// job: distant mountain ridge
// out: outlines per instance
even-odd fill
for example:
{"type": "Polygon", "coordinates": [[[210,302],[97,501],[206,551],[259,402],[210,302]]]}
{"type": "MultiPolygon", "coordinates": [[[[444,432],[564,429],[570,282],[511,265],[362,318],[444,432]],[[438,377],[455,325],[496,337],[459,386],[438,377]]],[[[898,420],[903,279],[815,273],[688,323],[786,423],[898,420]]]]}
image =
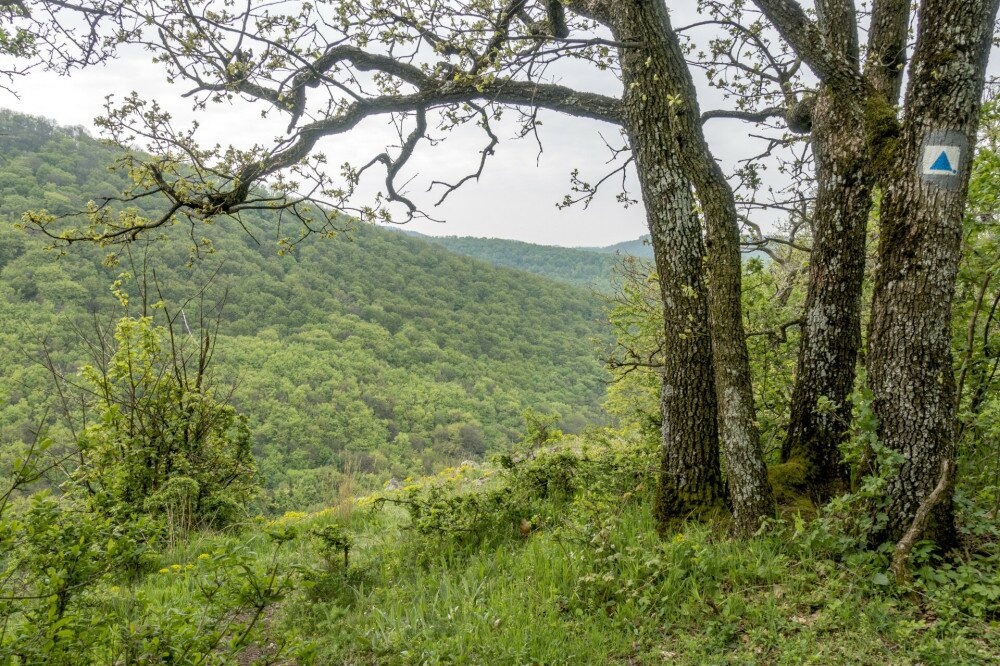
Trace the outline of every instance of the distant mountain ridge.
{"type": "MultiPolygon", "coordinates": [[[[508,239],[464,236],[431,236],[397,226],[388,228],[400,233],[442,246],[455,253],[479,259],[500,267],[514,268],[578,286],[604,291],[610,289],[613,269],[620,256],[625,255],[652,261],[653,251],[648,234],[636,239],[604,246],[582,247],[570,247],[543,245],[508,239]]],[[[757,258],[765,262],[769,261],[769,257],[761,251],[743,252],[744,259],[757,258]]]]}
{"type": "Polygon", "coordinates": [[[578,286],[605,291],[609,289],[615,258],[611,255],[581,249],[532,244],[520,241],[494,238],[453,237],[423,237],[426,241],[439,245],[453,252],[486,261],[495,266],[513,268],[525,271],[578,286]]]}
{"type": "MultiPolygon", "coordinates": [[[[515,268],[567,283],[604,291],[610,290],[613,268],[621,256],[630,256],[652,262],[654,257],[649,235],[605,246],[591,246],[573,247],[542,245],[515,240],[485,237],[457,236],[432,236],[399,227],[388,227],[401,233],[443,246],[453,252],[486,261],[496,266],[515,268]]],[[[771,259],[763,252],[756,250],[743,253],[743,259],[758,258],[766,263],[771,259]]]]}
{"type": "Polygon", "coordinates": [[[610,245],[601,247],[582,247],[578,249],[594,252],[609,254],[621,253],[641,258],[653,259],[653,253],[652,247],[649,242],[651,237],[647,234],[633,240],[625,241],[610,245]]]}
{"type": "Polygon", "coordinates": [[[652,251],[646,240],[648,236],[603,247],[568,247],[537,244],[508,239],[465,236],[431,236],[397,226],[388,228],[405,235],[442,246],[453,252],[485,261],[495,266],[514,268],[578,286],[604,291],[610,290],[612,271],[620,253],[647,259],[652,259],[652,251]]]}

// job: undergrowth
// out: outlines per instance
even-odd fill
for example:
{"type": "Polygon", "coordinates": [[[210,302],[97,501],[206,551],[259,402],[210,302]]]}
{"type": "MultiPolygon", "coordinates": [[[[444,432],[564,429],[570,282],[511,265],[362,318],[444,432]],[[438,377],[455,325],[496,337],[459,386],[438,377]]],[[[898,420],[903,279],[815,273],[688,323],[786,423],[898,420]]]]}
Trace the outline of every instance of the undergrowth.
{"type": "MultiPolygon", "coordinates": [[[[263,662],[372,664],[839,663],[933,664],[994,663],[1000,659],[998,537],[991,515],[960,494],[966,550],[943,558],[921,543],[911,555],[912,583],[897,587],[887,574],[890,548],[872,551],[858,546],[874,517],[860,518],[864,490],[836,501],[814,520],[794,513],[768,524],[750,541],[731,540],[724,523],[690,524],[667,539],[658,537],[650,511],[656,449],[641,441],[602,440],[595,436],[588,443],[572,437],[526,450],[486,466],[465,465],[356,502],[352,508],[291,515],[253,529],[258,535],[202,536],[170,554],[171,563],[185,567],[205,552],[231,544],[256,549],[261,562],[274,557],[275,533],[281,534],[276,567],[294,579],[294,587],[264,620],[261,649],[253,654],[263,662]]],[[[144,596],[179,594],[175,573],[165,573],[145,580],[144,596]]]]}

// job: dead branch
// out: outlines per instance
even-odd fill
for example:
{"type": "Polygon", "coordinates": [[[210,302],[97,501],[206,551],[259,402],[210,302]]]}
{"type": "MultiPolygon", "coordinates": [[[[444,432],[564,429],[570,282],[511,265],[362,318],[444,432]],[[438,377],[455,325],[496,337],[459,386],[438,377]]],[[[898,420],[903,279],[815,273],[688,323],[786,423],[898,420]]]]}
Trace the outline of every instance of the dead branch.
{"type": "Polygon", "coordinates": [[[951,484],[955,466],[951,459],[946,459],[942,464],[942,470],[940,478],[936,486],[919,507],[911,525],[895,547],[890,568],[897,584],[904,584],[909,576],[907,565],[908,557],[917,540],[924,532],[932,510],[936,507],[945,496],[947,491],[951,484]]]}

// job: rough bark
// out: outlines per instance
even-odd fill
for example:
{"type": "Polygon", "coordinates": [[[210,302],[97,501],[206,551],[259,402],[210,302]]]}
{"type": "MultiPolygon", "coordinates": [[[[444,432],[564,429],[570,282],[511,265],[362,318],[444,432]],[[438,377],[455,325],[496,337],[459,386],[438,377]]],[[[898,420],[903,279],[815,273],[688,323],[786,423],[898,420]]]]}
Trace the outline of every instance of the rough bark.
{"type": "Polygon", "coordinates": [[[823,501],[846,488],[847,470],[841,459],[839,446],[845,437],[851,417],[850,395],[854,384],[857,355],[861,339],[861,297],[864,272],[866,223],[871,205],[871,190],[863,168],[865,149],[864,134],[857,131],[861,121],[857,102],[835,93],[825,84],[819,92],[813,118],[813,147],[816,160],[817,197],[813,218],[814,239],[809,268],[809,277],[788,431],[782,452],[782,460],[804,463],[806,487],[816,500],[823,501]],[[822,399],[828,401],[828,408],[819,408],[822,399]]]}
{"type": "MultiPolygon", "coordinates": [[[[822,82],[834,86],[839,90],[853,89],[859,92],[864,88],[855,65],[843,50],[833,47],[829,41],[828,35],[812,20],[808,16],[797,0],[752,0],[796,53],[810,68],[822,82]]],[[[826,0],[827,2],[817,2],[828,7],[828,15],[837,15],[837,9],[833,5],[852,4],[841,1],[826,0]]]]}
{"type": "Polygon", "coordinates": [[[756,426],[749,361],[742,318],[741,289],[741,262],[738,219],[733,193],[704,138],[695,87],[664,4],[656,0],[630,0],[613,4],[612,29],[618,40],[644,42],[647,48],[623,55],[623,71],[632,73],[626,77],[626,95],[639,96],[645,112],[661,119],[668,134],[667,150],[675,154],[696,188],[706,221],[709,314],[722,455],[727,477],[727,487],[736,531],[745,535],[755,531],[763,519],[774,515],[775,504],[756,426]],[[650,87],[633,86],[635,69],[652,78],[650,87]]]}
{"type": "MultiPolygon", "coordinates": [[[[788,431],[782,452],[782,460],[798,462],[804,467],[807,490],[819,502],[847,489],[848,471],[841,458],[840,445],[845,441],[852,410],[850,398],[856,375],[856,363],[861,341],[861,317],[867,222],[872,204],[871,194],[881,151],[896,124],[892,106],[897,102],[904,58],[909,0],[880,0],[874,4],[865,76],[868,87],[865,97],[829,84],[821,84],[812,118],[812,142],[816,163],[817,197],[813,217],[814,235],[807,294],[788,431]]],[[[829,48],[838,50],[838,59],[860,68],[854,3],[849,0],[824,0],[817,3],[818,25],[829,48]]]]}
{"type": "MultiPolygon", "coordinates": [[[[723,489],[719,464],[716,402],[706,288],[703,273],[705,249],[690,183],[684,173],[675,144],[669,97],[663,93],[664,61],[646,50],[622,49],[621,56],[625,88],[623,118],[635,159],[663,298],[665,340],[670,353],[665,354],[661,397],[663,450],[655,513],[662,530],[677,520],[710,512],[722,507],[723,489]]],[[[617,28],[627,25],[629,38],[662,48],[664,37],[653,24],[629,22],[631,8],[647,3],[632,1],[615,5],[614,12],[621,14],[613,24],[617,28]]]]}
{"type": "MultiPolygon", "coordinates": [[[[812,144],[816,160],[817,201],[813,213],[813,247],[787,437],[782,447],[782,461],[802,464],[807,488],[817,501],[823,501],[845,487],[848,473],[840,458],[839,448],[852,412],[848,399],[853,386],[860,335],[861,290],[864,267],[865,229],[870,203],[870,188],[863,170],[865,146],[864,135],[856,130],[864,123],[858,99],[840,93],[830,84],[821,84],[812,115],[812,144]],[[820,409],[821,400],[828,400],[829,408],[820,409]]],[[[818,28],[828,46],[856,72],[859,61],[854,5],[848,0],[822,0],[817,3],[818,28]]]]}
{"type": "Polygon", "coordinates": [[[890,103],[895,104],[899,97],[906,61],[908,30],[910,11],[910,0],[875,0],[872,9],[867,54],[864,75],[869,84],[890,103]]]}
{"type": "MultiPolygon", "coordinates": [[[[918,34],[906,97],[903,127],[886,185],[882,208],[880,243],[870,326],[868,366],[881,442],[904,457],[899,473],[889,482],[886,494],[888,523],[874,540],[899,539],[913,520],[924,498],[932,492],[943,464],[955,456],[956,397],[950,334],[950,313],[959,259],[963,210],[966,199],[970,164],[998,0],[970,0],[958,4],[949,0],[925,0],[920,7],[918,34]],[[946,185],[923,178],[922,147],[930,132],[951,131],[968,143],[953,166],[958,172],[946,185]]],[[[943,548],[954,544],[955,530],[951,496],[937,503],[925,533],[943,548]]]]}

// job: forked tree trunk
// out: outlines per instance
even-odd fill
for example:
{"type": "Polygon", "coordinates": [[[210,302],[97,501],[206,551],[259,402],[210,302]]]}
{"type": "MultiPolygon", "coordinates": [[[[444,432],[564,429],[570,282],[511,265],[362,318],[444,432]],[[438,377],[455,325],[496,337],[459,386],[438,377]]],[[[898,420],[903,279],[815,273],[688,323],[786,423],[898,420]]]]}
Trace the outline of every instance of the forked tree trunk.
{"type": "MultiPolygon", "coordinates": [[[[904,457],[901,468],[887,486],[887,525],[875,540],[898,539],[912,522],[920,505],[934,488],[944,461],[955,457],[956,398],[950,334],[951,305],[959,260],[963,212],[987,62],[998,0],[925,0],[921,3],[917,41],[908,87],[902,132],[886,186],[882,210],[880,246],[870,325],[868,366],[881,442],[904,457]],[[938,159],[944,151],[953,174],[938,159]]],[[[956,541],[952,503],[949,496],[937,505],[926,534],[944,548],[956,541]]]]}
{"type": "Polygon", "coordinates": [[[627,99],[645,121],[645,133],[633,137],[633,149],[655,129],[660,151],[654,158],[660,163],[677,158],[697,190],[707,225],[708,304],[722,455],[736,531],[743,534],[753,533],[765,517],[773,516],[775,506],[756,426],[749,362],[742,317],[741,290],[741,261],[738,220],[733,193],[708,147],[702,131],[696,91],[677,38],[671,26],[666,5],[658,0],[632,0],[610,3],[612,30],[618,40],[643,43],[645,48],[624,50],[622,64],[627,99]]]}
{"type": "MultiPolygon", "coordinates": [[[[719,464],[717,415],[707,297],[703,271],[705,249],[690,182],[685,176],[675,147],[669,99],[663,92],[663,61],[645,49],[623,49],[621,55],[624,84],[624,123],[635,158],[662,294],[666,348],[661,396],[663,451],[655,511],[661,530],[671,527],[677,520],[710,513],[722,507],[723,489],[719,464]]],[[[661,45],[664,36],[639,24],[622,22],[630,39],[661,45]]],[[[616,4],[613,13],[632,16],[616,4]]],[[[631,0],[620,5],[643,4],[631,0]]]]}
{"type": "MultiPolygon", "coordinates": [[[[897,103],[905,58],[909,0],[880,0],[874,3],[870,28],[865,78],[870,87],[867,100],[855,93],[821,85],[812,114],[812,143],[816,160],[817,197],[813,217],[813,246],[788,431],[781,459],[803,463],[807,488],[817,501],[825,501],[847,487],[848,471],[842,460],[839,447],[846,440],[852,409],[850,398],[856,376],[857,357],[861,342],[861,318],[867,222],[872,207],[871,190],[878,170],[884,166],[877,159],[895,126],[892,106],[897,103]]],[[[854,2],[819,0],[820,28],[830,48],[837,49],[856,71],[860,65],[854,2]]]]}

